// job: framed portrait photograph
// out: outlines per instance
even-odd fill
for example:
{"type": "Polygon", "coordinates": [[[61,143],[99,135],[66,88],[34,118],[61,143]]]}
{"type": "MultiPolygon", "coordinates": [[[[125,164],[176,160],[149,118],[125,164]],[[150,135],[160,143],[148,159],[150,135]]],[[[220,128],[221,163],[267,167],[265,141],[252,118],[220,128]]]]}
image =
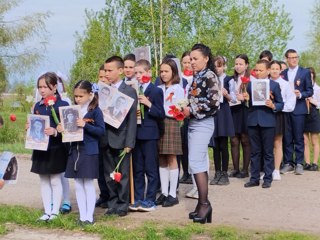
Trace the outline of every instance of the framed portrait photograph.
{"type": "Polygon", "coordinates": [[[151,63],[151,51],[150,46],[146,46],[142,47],[136,48],[134,49],[134,53],[136,61],[136,62],[142,59],[149,61],[150,65],[151,63]]]}
{"type": "Polygon", "coordinates": [[[82,118],[81,113],[81,106],[79,105],[71,105],[69,106],[59,107],[59,112],[61,124],[64,131],[62,135],[62,142],[73,142],[82,141],[83,139],[83,128],[77,126],[77,119],[82,118]]]}
{"type": "Polygon", "coordinates": [[[258,79],[251,82],[252,86],[251,90],[252,104],[254,106],[264,106],[266,100],[270,99],[270,94],[269,96],[270,91],[269,80],[258,80],[258,79]]]}
{"type": "Polygon", "coordinates": [[[98,89],[99,101],[99,106],[101,110],[103,110],[109,107],[111,103],[112,99],[112,97],[117,91],[117,89],[100,81],[98,83],[99,91],[98,89]]]}
{"type": "Polygon", "coordinates": [[[229,106],[233,106],[241,104],[241,101],[237,100],[237,94],[239,91],[239,86],[237,86],[237,84],[234,79],[231,79],[228,84],[229,86],[229,95],[231,96],[231,100],[229,102],[229,106]]]}
{"type": "Polygon", "coordinates": [[[3,179],[6,183],[10,184],[14,184],[17,183],[18,175],[18,162],[16,158],[12,152],[8,152],[6,151],[2,153],[0,157],[0,179],[3,179]]]}
{"type": "Polygon", "coordinates": [[[44,129],[50,127],[50,123],[49,116],[41,115],[28,114],[27,118],[28,124],[29,122],[29,127],[27,130],[25,145],[25,148],[28,149],[39,150],[46,151],[48,147],[49,140],[49,136],[48,136],[44,133],[44,129]]]}
{"type": "Polygon", "coordinates": [[[102,109],[104,120],[106,123],[116,128],[119,128],[129,111],[134,101],[132,98],[116,90],[116,91],[112,97],[110,102],[108,102],[108,106],[106,108],[102,109]]]}

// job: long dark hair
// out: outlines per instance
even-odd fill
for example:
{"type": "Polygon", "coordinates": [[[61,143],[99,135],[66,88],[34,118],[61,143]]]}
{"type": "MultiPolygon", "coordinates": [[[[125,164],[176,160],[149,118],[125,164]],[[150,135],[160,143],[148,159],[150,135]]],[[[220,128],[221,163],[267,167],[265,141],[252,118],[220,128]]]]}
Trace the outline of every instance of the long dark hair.
{"type": "Polygon", "coordinates": [[[213,56],[211,52],[211,49],[207,46],[203,44],[199,43],[195,44],[192,48],[191,51],[197,50],[202,53],[202,55],[209,58],[208,63],[207,61],[207,66],[205,66],[211,70],[216,73],[215,68],[213,61],[213,56]]]}
{"type": "MultiPolygon", "coordinates": [[[[88,107],[88,111],[90,111],[98,107],[98,94],[97,92],[93,93],[92,88],[92,84],[89,81],[85,80],[81,80],[77,82],[74,87],[74,90],[78,88],[79,89],[86,90],[86,91],[88,94],[92,93],[94,94],[94,96],[88,107]]],[[[75,98],[74,101],[75,103],[75,98]]]]}
{"type": "MultiPolygon", "coordinates": [[[[172,71],[172,82],[171,80],[172,85],[175,84],[179,84],[180,82],[180,78],[177,65],[175,61],[173,59],[169,58],[164,58],[160,66],[164,64],[169,65],[172,71]]],[[[163,82],[161,78],[161,71],[159,74],[162,84],[163,82]]]]}
{"type": "MultiPolygon", "coordinates": [[[[238,59],[239,58],[245,61],[245,62],[248,66],[248,67],[245,71],[245,72],[244,76],[246,77],[250,77],[249,63],[249,59],[247,55],[245,54],[241,54],[237,55],[235,59],[238,59]]],[[[235,69],[234,71],[234,80],[237,81],[239,75],[236,71],[235,69]]]]}
{"type": "MultiPolygon", "coordinates": [[[[37,88],[39,88],[39,81],[42,79],[44,79],[47,86],[51,91],[52,89],[50,85],[55,86],[57,86],[57,84],[59,80],[59,78],[56,73],[52,72],[47,72],[38,77],[37,82],[37,88]]],[[[56,93],[59,97],[60,95],[58,91],[58,89],[57,88],[56,93]]]]}

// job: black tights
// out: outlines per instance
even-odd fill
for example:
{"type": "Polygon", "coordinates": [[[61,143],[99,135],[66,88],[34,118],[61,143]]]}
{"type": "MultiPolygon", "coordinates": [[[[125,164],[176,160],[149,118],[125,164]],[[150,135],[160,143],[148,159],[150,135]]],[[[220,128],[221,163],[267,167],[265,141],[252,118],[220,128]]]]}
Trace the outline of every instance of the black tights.
{"type": "Polygon", "coordinates": [[[229,160],[228,143],[228,137],[219,137],[215,138],[215,145],[213,153],[214,163],[215,167],[215,171],[227,171],[228,169],[229,160]],[[222,170],[221,167],[221,163],[222,165],[222,170]]]}
{"type": "Polygon", "coordinates": [[[205,203],[208,203],[208,173],[206,172],[202,172],[200,173],[194,174],[195,181],[197,186],[198,190],[199,197],[197,206],[195,211],[197,212],[199,217],[203,217],[206,213],[209,205],[205,203]]]}
{"type": "Polygon", "coordinates": [[[235,136],[231,138],[231,151],[234,170],[239,171],[240,153],[240,142],[241,142],[243,154],[243,171],[249,172],[248,171],[248,170],[250,162],[250,145],[249,136],[246,134],[236,134],[235,136]]]}

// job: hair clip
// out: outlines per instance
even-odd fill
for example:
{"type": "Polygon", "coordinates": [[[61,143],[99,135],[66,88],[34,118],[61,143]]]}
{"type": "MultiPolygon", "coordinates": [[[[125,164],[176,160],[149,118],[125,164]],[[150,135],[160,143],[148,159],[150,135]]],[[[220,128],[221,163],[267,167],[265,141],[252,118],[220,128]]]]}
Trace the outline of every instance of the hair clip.
{"type": "Polygon", "coordinates": [[[92,86],[92,92],[94,93],[98,93],[99,89],[99,86],[95,83],[93,83],[92,86]]]}

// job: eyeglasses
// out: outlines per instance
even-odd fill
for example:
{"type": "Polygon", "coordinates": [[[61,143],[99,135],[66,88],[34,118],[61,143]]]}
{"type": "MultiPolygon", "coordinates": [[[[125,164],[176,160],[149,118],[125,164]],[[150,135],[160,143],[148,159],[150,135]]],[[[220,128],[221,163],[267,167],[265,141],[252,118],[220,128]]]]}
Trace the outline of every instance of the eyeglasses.
{"type": "Polygon", "coordinates": [[[298,59],[299,57],[300,56],[297,56],[293,57],[288,57],[286,58],[290,60],[293,59],[298,59]]]}

